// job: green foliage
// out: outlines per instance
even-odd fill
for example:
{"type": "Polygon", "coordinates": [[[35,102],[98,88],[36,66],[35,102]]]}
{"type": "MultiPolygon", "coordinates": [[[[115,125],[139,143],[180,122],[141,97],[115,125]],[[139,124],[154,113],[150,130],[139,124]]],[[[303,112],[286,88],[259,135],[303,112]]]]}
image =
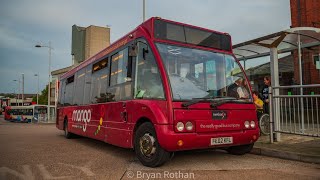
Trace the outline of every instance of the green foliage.
{"type": "Polygon", "coordinates": [[[7,94],[6,96],[9,98],[15,98],[15,95],[13,94],[7,94]]]}
{"type": "MultiPolygon", "coordinates": [[[[39,104],[47,105],[48,103],[48,86],[46,86],[46,88],[42,90],[41,95],[39,95],[39,104]]],[[[35,97],[37,96],[33,97],[33,101],[36,102],[37,102],[37,97],[35,97]]]]}

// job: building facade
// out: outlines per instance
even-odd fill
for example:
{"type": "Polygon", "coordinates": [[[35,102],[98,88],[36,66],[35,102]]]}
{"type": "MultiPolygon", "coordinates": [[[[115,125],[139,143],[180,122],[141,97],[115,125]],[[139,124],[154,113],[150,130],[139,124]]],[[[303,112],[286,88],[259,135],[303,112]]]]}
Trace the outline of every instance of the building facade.
{"type": "MultiPolygon", "coordinates": [[[[290,0],[291,20],[291,27],[311,27],[320,28],[320,0],[290,0]]],[[[303,48],[301,57],[302,65],[303,84],[320,84],[320,46],[309,48],[303,48]]],[[[299,67],[298,54],[298,50],[293,51],[294,65],[294,81],[298,84],[300,84],[299,75],[299,67]]]]}
{"type": "Polygon", "coordinates": [[[73,64],[77,65],[83,61],[89,58],[110,45],[110,28],[106,27],[93,26],[93,25],[86,27],[81,27],[73,24],[72,29],[72,37],[71,50],[71,54],[73,58],[73,64]]]}
{"type": "Polygon", "coordinates": [[[59,87],[58,81],[61,75],[62,75],[85,60],[89,58],[110,45],[110,27],[102,27],[91,25],[87,27],[81,27],[73,24],[72,29],[72,40],[71,45],[72,65],[61,69],[55,70],[51,72],[52,77],[50,99],[50,104],[55,105],[58,93],[58,85],[59,87]]]}

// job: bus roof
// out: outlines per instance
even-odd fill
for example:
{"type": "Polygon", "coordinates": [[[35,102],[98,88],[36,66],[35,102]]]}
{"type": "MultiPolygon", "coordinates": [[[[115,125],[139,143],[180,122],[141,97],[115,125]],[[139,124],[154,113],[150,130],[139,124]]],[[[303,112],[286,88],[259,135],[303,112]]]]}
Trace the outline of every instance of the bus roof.
{"type": "Polygon", "coordinates": [[[155,28],[154,25],[154,21],[157,20],[162,20],[162,21],[174,24],[192,28],[221,35],[229,36],[230,38],[230,52],[232,52],[231,38],[229,34],[208,29],[195,26],[183,23],[173,21],[156,17],[151,17],[151,18],[147,20],[138,26],[132,31],[128,33],[110,45],[93,56],[85,60],[75,67],[61,76],[61,80],[69,77],[73,75],[79,70],[96,61],[99,60],[115,50],[131,41],[144,35],[153,40],[158,38],[154,38],[154,33],[153,33],[155,28]]]}
{"type": "MultiPolygon", "coordinates": [[[[9,107],[12,109],[33,109],[35,107],[43,107],[47,108],[49,106],[45,105],[32,105],[28,106],[6,106],[9,107]]],[[[49,107],[53,107],[55,106],[51,106],[49,107]]]]}

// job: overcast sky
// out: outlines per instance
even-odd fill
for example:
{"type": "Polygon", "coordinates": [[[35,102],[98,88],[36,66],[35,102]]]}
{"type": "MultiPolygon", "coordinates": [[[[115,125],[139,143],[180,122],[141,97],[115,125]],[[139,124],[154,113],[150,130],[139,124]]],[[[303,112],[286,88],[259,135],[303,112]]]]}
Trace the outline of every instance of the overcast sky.
{"type": "MultiPolygon", "coordinates": [[[[40,76],[40,89],[43,89],[48,81],[48,48],[35,48],[34,46],[39,43],[46,46],[50,40],[54,49],[52,52],[52,63],[51,70],[56,70],[71,65],[71,35],[72,25],[86,26],[93,25],[111,27],[111,42],[113,42],[127,33],[132,30],[142,22],[142,0],[24,0],[1,0],[0,5],[0,93],[18,92],[18,83],[13,81],[21,77],[21,73],[25,73],[25,93],[36,93],[37,87],[37,80],[34,74],[39,72],[40,76]]],[[[283,30],[288,29],[291,24],[290,17],[290,7],[289,0],[146,0],[146,17],[158,16],[163,18],[230,33],[233,39],[233,44],[235,44],[265,35],[283,30]]]]}

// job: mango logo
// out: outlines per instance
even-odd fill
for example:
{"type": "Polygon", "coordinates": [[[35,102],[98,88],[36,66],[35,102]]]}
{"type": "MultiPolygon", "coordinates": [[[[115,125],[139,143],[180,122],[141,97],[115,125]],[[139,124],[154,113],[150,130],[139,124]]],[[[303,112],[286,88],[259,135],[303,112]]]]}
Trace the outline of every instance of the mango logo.
{"type": "Polygon", "coordinates": [[[72,116],[72,121],[80,122],[84,122],[84,125],[82,127],[83,132],[85,132],[87,127],[87,125],[91,120],[91,110],[74,110],[72,116]]]}

